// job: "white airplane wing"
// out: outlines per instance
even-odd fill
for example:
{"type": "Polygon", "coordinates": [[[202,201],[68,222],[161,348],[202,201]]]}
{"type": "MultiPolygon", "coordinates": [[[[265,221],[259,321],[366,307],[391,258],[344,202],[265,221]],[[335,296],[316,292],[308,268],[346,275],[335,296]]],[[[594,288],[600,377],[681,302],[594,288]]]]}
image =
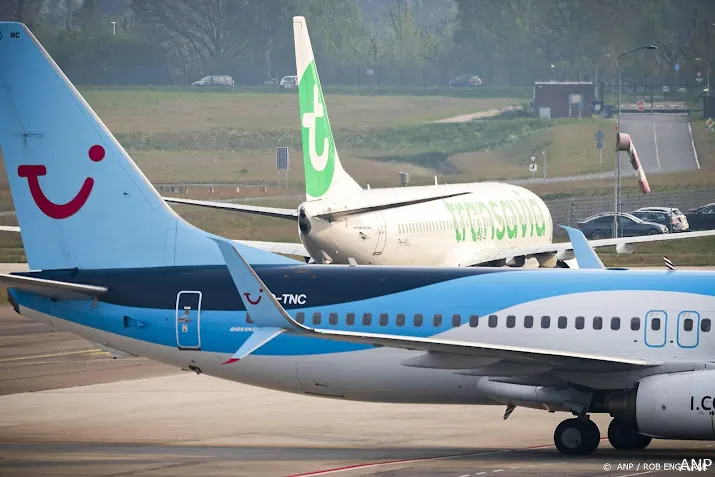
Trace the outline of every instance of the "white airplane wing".
{"type": "MultiPolygon", "coordinates": [[[[456,258],[450,263],[442,264],[446,266],[474,266],[495,260],[504,259],[508,260],[515,257],[524,256],[533,256],[538,254],[551,253],[564,254],[564,259],[571,258],[574,247],[571,242],[560,242],[529,247],[499,248],[493,248],[478,251],[471,255],[456,258]]],[[[611,246],[628,246],[638,244],[712,236],[715,236],[715,230],[701,231],[629,237],[603,239],[587,241],[592,248],[611,246]]]]}
{"type": "Polygon", "coordinates": [[[383,346],[428,352],[446,353],[479,357],[492,357],[512,362],[546,366],[553,369],[576,371],[612,371],[636,369],[662,365],[663,363],[644,359],[619,357],[578,352],[571,352],[537,348],[462,341],[441,337],[424,337],[345,331],[343,330],[311,328],[295,321],[285,310],[250,266],[230,242],[215,239],[224,258],[237,290],[242,290],[241,298],[257,328],[253,336],[248,339],[225,364],[236,362],[253,352],[272,339],[284,332],[311,336],[318,338],[377,346],[383,346]],[[251,296],[266,297],[253,301],[247,299],[251,296]]]}
{"type": "Polygon", "coordinates": [[[235,240],[234,242],[240,243],[262,250],[278,254],[299,256],[307,258],[311,257],[303,245],[304,244],[298,243],[272,242],[241,240],[235,240]]]}
{"type": "Polygon", "coordinates": [[[175,204],[192,205],[212,208],[224,210],[229,210],[277,218],[297,220],[299,212],[295,209],[288,209],[246,205],[224,202],[209,201],[189,199],[173,198],[166,197],[164,200],[169,203],[175,204]]]}

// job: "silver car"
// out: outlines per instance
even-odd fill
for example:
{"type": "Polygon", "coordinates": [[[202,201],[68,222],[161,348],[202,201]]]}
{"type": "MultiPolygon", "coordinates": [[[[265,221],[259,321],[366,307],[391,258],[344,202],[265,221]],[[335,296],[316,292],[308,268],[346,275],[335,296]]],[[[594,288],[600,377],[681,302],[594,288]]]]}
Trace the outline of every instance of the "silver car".
{"type": "MultiPolygon", "coordinates": [[[[682,232],[687,231],[690,227],[686,216],[678,208],[670,207],[643,207],[633,212],[650,212],[662,214],[665,214],[668,220],[668,227],[671,232],[682,232]]],[[[651,218],[639,217],[645,220],[654,221],[651,218]]]]}

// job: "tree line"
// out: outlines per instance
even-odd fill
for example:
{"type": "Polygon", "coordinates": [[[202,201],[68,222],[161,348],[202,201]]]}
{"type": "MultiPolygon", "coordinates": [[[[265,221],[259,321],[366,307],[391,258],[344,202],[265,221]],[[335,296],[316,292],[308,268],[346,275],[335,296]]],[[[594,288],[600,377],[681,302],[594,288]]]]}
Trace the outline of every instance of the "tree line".
{"type": "Polygon", "coordinates": [[[623,77],[631,82],[693,84],[698,71],[705,77],[708,61],[715,61],[715,1],[711,0],[4,0],[6,19],[23,21],[30,27],[73,81],[83,84],[188,84],[208,74],[230,74],[238,84],[254,85],[295,73],[291,17],[298,14],[306,17],[323,82],[330,84],[431,86],[443,84],[458,73],[478,74],[487,85],[529,85],[538,80],[560,80],[615,79],[618,55],[634,48],[654,43],[659,50],[639,52],[622,59],[623,77]]]}

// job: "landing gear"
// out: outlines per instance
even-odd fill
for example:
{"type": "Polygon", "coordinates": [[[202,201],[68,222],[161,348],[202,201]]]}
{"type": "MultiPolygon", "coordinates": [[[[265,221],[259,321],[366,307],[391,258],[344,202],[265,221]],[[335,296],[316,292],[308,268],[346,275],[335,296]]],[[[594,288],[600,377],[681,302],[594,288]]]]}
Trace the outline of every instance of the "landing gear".
{"type": "Polygon", "coordinates": [[[557,448],[562,454],[569,455],[587,455],[593,453],[600,443],[600,432],[597,425],[586,417],[569,419],[562,422],[557,427],[554,434],[554,441],[557,448]]]}
{"type": "Polygon", "coordinates": [[[610,443],[615,449],[622,450],[640,450],[646,448],[652,440],[652,438],[639,433],[635,425],[622,419],[614,418],[611,422],[608,429],[608,438],[610,443]]]}

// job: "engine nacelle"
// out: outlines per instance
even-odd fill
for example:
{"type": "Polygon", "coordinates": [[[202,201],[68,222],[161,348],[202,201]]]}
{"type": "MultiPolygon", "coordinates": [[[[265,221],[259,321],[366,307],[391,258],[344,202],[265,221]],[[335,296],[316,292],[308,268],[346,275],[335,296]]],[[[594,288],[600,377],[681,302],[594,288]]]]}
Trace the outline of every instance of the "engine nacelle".
{"type": "Polygon", "coordinates": [[[669,439],[689,439],[710,440],[715,439],[715,370],[704,370],[673,374],[648,376],[640,380],[635,399],[635,410],[637,427],[641,433],[654,437],[669,439]]]}

